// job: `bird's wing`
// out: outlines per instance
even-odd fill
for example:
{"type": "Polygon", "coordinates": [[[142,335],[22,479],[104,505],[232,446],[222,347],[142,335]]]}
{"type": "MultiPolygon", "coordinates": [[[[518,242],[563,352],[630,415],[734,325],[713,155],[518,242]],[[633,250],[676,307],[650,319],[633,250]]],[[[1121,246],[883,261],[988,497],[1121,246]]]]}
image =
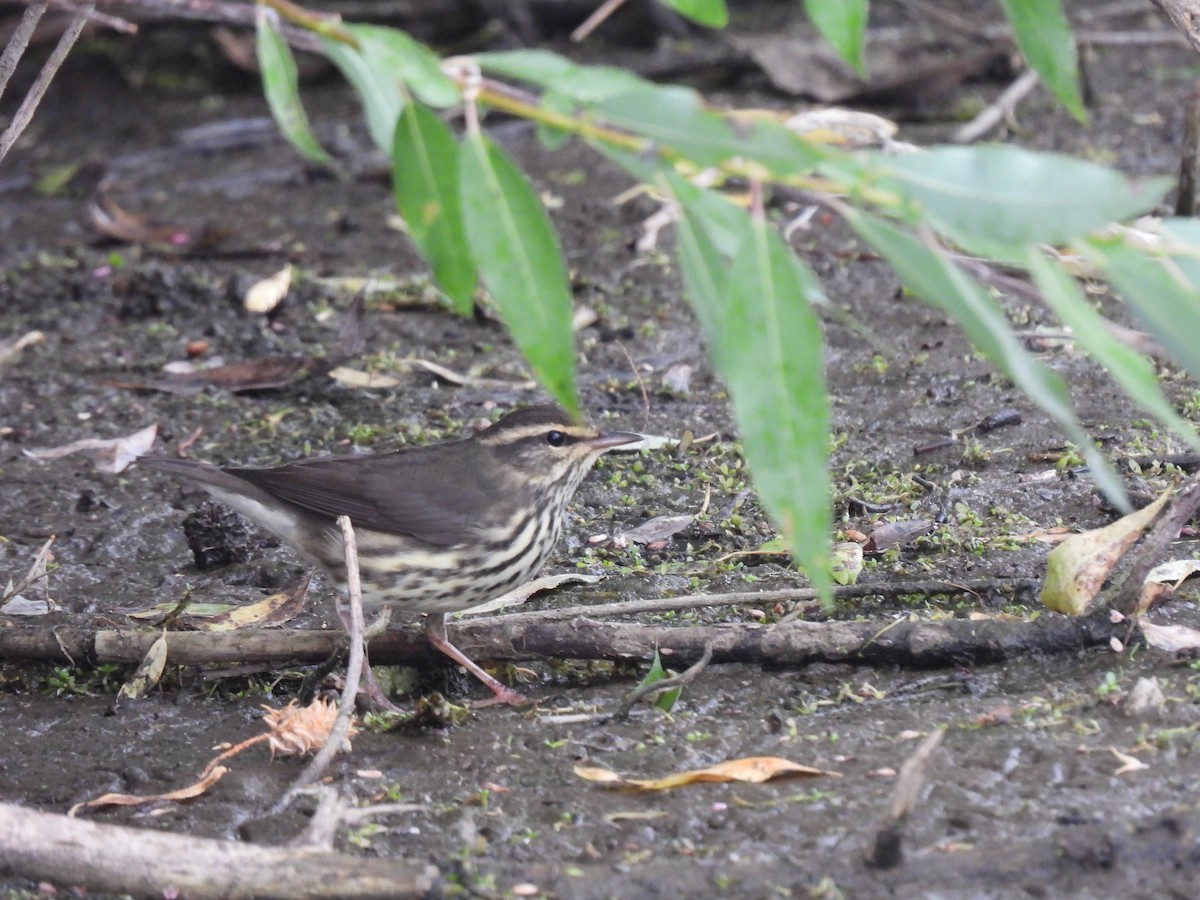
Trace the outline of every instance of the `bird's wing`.
{"type": "Polygon", "coordinates": [[[458,445],[411,449],[371,456],[334,457],[306,460],[268,469],[233,468],[224,470],[279,498],[313,512],[331,516],[348,515],[356,527],[380,532],[403,534],[436,546],[453,546],[470,540],[473,531],[503,498],[498,485],[486,482],[477,458],[478,447],[465,443],[458,445]]]}

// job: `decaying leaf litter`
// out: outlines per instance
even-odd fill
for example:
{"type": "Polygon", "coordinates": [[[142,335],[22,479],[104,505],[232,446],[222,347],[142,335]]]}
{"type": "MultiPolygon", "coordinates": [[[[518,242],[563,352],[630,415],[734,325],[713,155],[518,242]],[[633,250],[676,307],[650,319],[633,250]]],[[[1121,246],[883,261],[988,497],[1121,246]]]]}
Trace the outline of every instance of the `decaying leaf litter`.
{"type": "MultiPolygon", "coordinates": [[[[636,894],[654,887],[707,892],[724,885],[753,897],[780,888],[800,892],[826,875],[850,894],[988,885],[1163,885],[1178,875],[1144,853],[1141,835],[1157,835],[1160,853],[1187,853],[1189,812],[1177,807],[1193,774],[1196,671],[1153,649],[1122,655],[1106,649],[1027,658],[1015,665],[922,670],[814,665],[801,670],[715,665],[689,686],[671,713],[637,708],[627,723],[548,724],[495,710],[475,712],[454,728],[360,734],[331,773],[361,801],[422,806],[340,834],[339,846],[438,865],[443,883],[505,891],[524,884],[573,896],[636,894]],[[764,755],[841,773],[839,780],[753,786],[699,785],[649,798],[603,791],[578,782],[572,769],[587,764],[648,778],[764,755]],[[889,778],[937,724],[949,725],[926,796],[908,815],[905,847],[942,849],[880,874],[861,867],[892,797],[889,778]],[[1143,676],[1155,678],[1168,701],[1130,718],[1122,710],[1143,676]]],[[[204,428],[190,452],[202,458],[267,461],[352,442],[377,447],[455,434],[488,403],[531,402],[527,389],[457,386],[395,365],[409,355],[512,383],[526,376],[495,325],[461,322],[431,308],[369,309],[372,332],[359,368],[395,373],[400,387],[370,391],[312,379],[238,399],[217,391],[184,398],[104,386],[96,378],[150,377],[201,338],[226,357],[313,356],[332,345],[349,298],[300,281],[268,322],[239,312],[241,279],[253,283],[280,270],[279,260],[176,261],[126,247],[86,247],[84,197],[22,198],[12,211],[3,290],[5,340],[41,330],[47,341],[25,347],[0,379],[11,499],[0,561],[19,580],[50,533],[57,534],[48,589],[64,610],[44,619],[56,625],[109,626],[117,609],[140,609],[181,598],[249,602],[279,590],[304,568],[291,556],[268,547],[236,565],[204,573],[192,569],[180,522],[198,500],[141,473],[103,474],[78,457],[37,463],[19,451],[128,434],[156,423],[168,446],[204,428]],[[110,277],[92,274],[119,255],[110,277]]],[[[615,209],[607,202],[629,185],[579,150],[550,157],[520,134],[509,146],[557,198],[578,300],[597,310],[599,322],[578,334],[585,406],[630,428],[671,436],[719,434],[717,441],[608,464],[585,486],[554,568],[608,577],[538,602],[548,607],[696,592],[802,586],[779,561],[719,556],[762,547],[774,535],[758,510],[730,440],[729,421],[669,271],[630,250],[653,203],[615,209]],[[659,516],[697,516],[663,548],[587,540],[630,531],[659,516]],[[659,377],[682,359],[697,367],[685,393],[665,387],[659,377]],[[618,341],[627,348],[651,394],[648,415],[618,341]]],[[[842,261],[848,238],[824,227],[801,237],[839,301],[888,337],[897,355],[881,360],[850,331],[827,326],[837,429],[835,507],[845,526],[869,534],[885,519],[930,519],[936,529],[869,562],[860,580],[1040,580],[1047,546],[1013,537],[1064,525],[1090,529],[1112,521],[1084,477],[1069,478],[1069,447],[932,312],[895,295],[895,283],[868,260],[842,261]],[[1013,406],[1026,417],[1021,425],[914,458],[913,449],[1013,406]],[[852,512],[844,496],[892,506],[888,513],[852,512]],[[1068,460],[1063,473],[1032,455],[1050,453],[1068,460]]],[[[301,688],[299,666],[221,679],[206,666],[172,675],[163,690],[106,718],[111,697],[93,697],[86,666],[4,667],[6,799],[54,812],[107,791],[165,792],[201,770],[216,743],[250,738],[267,689],[280,706],[301,688]]],[[[390,202],[374,184],[314,184],[246,199],[204,186],[233,169],[266,172],[284,151],[191,157],[173,175],[164,221],[229,220],[303,250],[313,271],[402,277],[420,272],[400,240],[380,227],[390,202]]],[[[1100,153],[1109,139],[1119,161],[1160,171],[1175,116],[1166,73],[1190,62],[1155,49],[1096,73],[1102,95],[1092,132],[1075,130],[1035,96],[1023,111],[1048,145],[1100,153]],[[1129,110],[1161,123],[1130,130],[1129,110]]],[[[167,810],[172,831],[281,844],[303,828],[297,811],[261,820],[253,815],[291,783],[296,767],[243,754],[211,795],[167,810]]],[[[1068,346],[1048,351],[1075,387],[1081,414],[1113,450],[1141,458],[1170,449],[1068,346]]],[[[532,666],[543,708],[552,713],[604,713],[645,674],[649,658],[620,666],[550,662],[532,666]]],[[[869,617],[883,630],[902,617],[1029,614],[999,589],[967,599],[898,598],[851,601],[842,615],[869,617]]],[[[769,605],[669,616],[671,623],[769,620],[788,611],[769,605]]],[[[334,629],[329,588],[317,583],[296,625],[334,629]]],[[[1197,625],[1186,583],[1153,621],[1166,627],[1197,625]]],[[[152,169],[121,181],[128,208],[163,191],[152,169]]],[[[194,103],[163,103],[161,135],[195,119],[194,103]]],[[[122,152],[96,127],[86,152],[122,152]]],[[[1167,386],[1187,410],[1191,386],[1168,377],[1167,386]]],[[[1156,491],[1173,479],[1145,465],[1142,475],[1156,491]]],[[[332,90],[317,97],[319,114],[342,109],[332,90]]],[[[81,148],[65,133],[54,151],[67,159],[81,148]]],[[[1039,310],[1012,304],[1009,311],[1037,326],[1039,310]]],[[[250,94],[229,103],[258,110],[250,94]]]]}

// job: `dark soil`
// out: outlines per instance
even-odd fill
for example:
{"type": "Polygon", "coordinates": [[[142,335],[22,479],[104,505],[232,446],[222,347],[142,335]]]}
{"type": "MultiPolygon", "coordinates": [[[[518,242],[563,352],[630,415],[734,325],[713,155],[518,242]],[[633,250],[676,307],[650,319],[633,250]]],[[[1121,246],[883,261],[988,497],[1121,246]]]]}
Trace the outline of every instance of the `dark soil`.
{"type": "MultiPolygon", "coordinates": [[[[535,714],[498,707],[472,710],[460,724],[364,731],[332,769],[333,783],[362,803],[401,799],[420,808],[338,836],[341,849],[436,864],[439,894],[594,896],[1195,897],[1200,670],[1159,651],[1098,649],[933,671],[827,664],[769,670],[738,664],[709,667],[670,714],[640,706],[626,722],[563,724],[554,714],[614,710],[651,664],[650,646],[636,667],[557,660],[502,674],[538,702],[535,714]],[[842,774],[763,786],[708,784],[651,794],[614,793],[575,776],[580,762],[647,779],[743,756],[772,755],[842,774]],[[904,827],[904,862],[885,871],[863,863],[887,812],[897,770],[923,735],[948,726],[921,799],[904,827]],[[1155,678],[1167,701],[1144,716],[1126,715],[1122,702],[1140,678],[1155,678]],[[1126,773],[1114,751],[1134,755],[1148,767],[1126,773]]],[[[498,322],[455,318],[433,300],[422,264],[402,234],[387,225],[394,204],[383,177],[330,178],[308,168],[272,133],[214,148],[187,139],[182,129],[267,115],[253,82],[207,90],[130,88],[130,72],[85,47],[70,62],[0,179],[0,341],[37,329],[46,336],[0,370],[0,573],[19,579],[49,535],[56,535],[49,587],[59,611],[39,618],[0,617],[0,628],[140,628],[125,613],[179,600],[249,603],[288,584],[305,567],[273,538],[250,529],[241,538],[248,560],[199,571],[182,525],[207,496],[150,470],[103,474],[81,455],[39,462],[23,452],[157,425],[163,453],[201,429],[190,456],[255,464],[357,447],[383,449],[458,435],[497,408],[539,402],[537,391],[491,384],[455,387],[401,361],[416,357],[480,378],[520,382],[528,375],[498,322]],[[399,387],[364,390],[318,374],[275,390],[181,394],[141,390],[198,340],[228,361],[283,355],[311,359],[334,355],[360,279],[371,279],[363,349],[346,364],[397,375],[399,387]],[[87,220],[92,183],[101,171],[109,195],[125,208],[189,230],[209,225],[224,235],[217,245],[186,254],[103,242],[87,220]],[[299,268],[293,293],[268,320],[241,310],[244,289],[289,261],[299,268]],[[35,181],[66,164],[84,165],[68,189],[44,197],[35,181]]],[[[900,293],[889,269],[865,257],[840,223],[820,216],[792,241],[822,277],[832,299],[886,342],[883,355],[850,326],[829,321],[827,363],[837,441],[831,464],[836,526],[867,532],[884,519],[935,519],[934,532],[869,561],[860,581],[881,586],[881,596],[843,604],[835,615],[879,623],[986,615],[1053,616],[1008,586],[1040,579],[1049,546],[1030,536],[1049,527],[1095,528],[1115,518],[1083,472],[1047,460],[1065,445],[1047,419],[975,353],[942,314],[900,293]],[[996,588],[971,599],[899,595],[895,585],[916,580],[991,581],[996,588]],[[1022,423],[915,456],[913,450],[1013,407],[1022,423]],[[860,500],[891,504],[886,513],[867,513],[860,500]]],[[[606,458],[576,496],[568,533],[546,571],[609,575],[596,585],[559,590],[542,606],[805,585],[778,556],[725,558],[776,537],[751,494],[721,384],[712,373],[668,255],[633,248],[653,202],[611,203],[630,183],[578,143],[547,153],[526,126],[501,124],[494,131],[548,197],[572,272],[577,304],[599,315],[577,338],[584,409],[604,426],[677,437],[717,435],[688,448],[606,458]],[[590,542],[656,516],[701,513],[707,514],[660,549],[590,542]],[[680,364],[693,367],[685,391],[663,381],[680,364]]],[[[0,662],[0,800],[55,812],[108,791],[159,793],[191,782],[219,744],[256,735],[261,704],[281,705],[299,692],[307,667],[170,669],[158,692],[109,714],[125,671],[64,660],[0,662]]],[[[1075,124],[1041,92],[1020,107],[1018,140],[1102,160],[1134,174],[1174,174],[1195,58],[1183,48],[1095,48],[1091,127],[1075,124]]],[[[297,775],[299,762],[243,753],[211,793],[144,818],[127,810],[88,813],[92,819],[265,844],[284,844],[306,824],[301,812],[260,817],[297,775]]],[[[1177,450],[1069,343],[1042,344],[1046,360],[1069,380],[1081,418],[1117,461],[1177,450]]],[[[316,83],[305,96],[320,133],[363,152],[366,143],[352,95],[337,83],[316,83]]],[[[964,84],[900,133],[916,143],[939,139],[956,102],[994,98],[1003,82],[964,84]]],[[[771,604],[646,617],[653,623],[774,622],[791,607],[771,604]]],[[[481,700],[483,689],[448,669],[422,669],[417,692],[481,700]]],[[[337,628],[331,586],[318,579],[294,628],[337,628]]],[[[1044,310],[1007,297],[1011,318],[1023,332],[1058,327],[1044,310]]],[[[1182,477],[1148,464],[1130,486],[1149,497],[1182,477]]],[[[1195,597],[1185,590],[1155,621],[1198,624],[1195,597]]],[[[1163,370],[1164,387],[1194,416],[1193,385],[1163,370]]],[[[781,97],[722,93],[722,103],[784,106],[781,97]]],[[[1106,315],[1125,321],[1119,302],[1100,297],[1106,315]]],[[[10,879],[7,891],[34,890],[34,883],[10,879]]],[[[1184,540],[1171,556],[1198,555],[1184,540]]]]}

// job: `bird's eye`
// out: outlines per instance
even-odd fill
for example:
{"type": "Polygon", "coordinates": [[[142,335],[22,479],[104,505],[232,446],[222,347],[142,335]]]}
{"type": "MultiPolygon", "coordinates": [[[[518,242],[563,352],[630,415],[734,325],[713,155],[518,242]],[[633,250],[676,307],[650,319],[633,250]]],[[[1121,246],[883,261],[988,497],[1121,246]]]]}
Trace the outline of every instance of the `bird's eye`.
{"type": "Polygon", "coordinates": [[[556,430],[551,430],[546,436],[547,443],[554,447],[561,447],[566,441],[565,435],[561,432],[556,430]]]}

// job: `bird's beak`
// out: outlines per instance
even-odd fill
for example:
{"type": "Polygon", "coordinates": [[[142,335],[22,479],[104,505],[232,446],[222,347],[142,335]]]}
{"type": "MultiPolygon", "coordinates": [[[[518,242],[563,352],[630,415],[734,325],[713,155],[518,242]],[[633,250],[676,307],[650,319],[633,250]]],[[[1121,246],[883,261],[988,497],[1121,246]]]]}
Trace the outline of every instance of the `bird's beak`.
{"type": "Polygon", "coordinates": [[[637,433],[617,432],[611,433],[603,433],[587,441],[588,446],[594,450],[602,452],[619,447],[625,447],[632,449],[631,445],[643,442],[643,436],[637,433]]]}

